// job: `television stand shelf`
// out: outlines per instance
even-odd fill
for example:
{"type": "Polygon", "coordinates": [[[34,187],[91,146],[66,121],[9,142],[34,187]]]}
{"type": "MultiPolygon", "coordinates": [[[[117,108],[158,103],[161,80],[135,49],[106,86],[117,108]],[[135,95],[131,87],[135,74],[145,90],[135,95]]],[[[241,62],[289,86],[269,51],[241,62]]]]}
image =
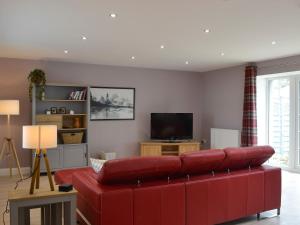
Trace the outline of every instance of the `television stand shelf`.
{"type": "Polygon", "coordinates": [[[154,142],[141,142],[140,145],[140,155],[143,156],[153,156],[174,155],[179,155],[183,153],[191,152],[200,150],[200,144],[201,143],[192,141],[186,142],[158,142],[152,141],[154,142]]]}

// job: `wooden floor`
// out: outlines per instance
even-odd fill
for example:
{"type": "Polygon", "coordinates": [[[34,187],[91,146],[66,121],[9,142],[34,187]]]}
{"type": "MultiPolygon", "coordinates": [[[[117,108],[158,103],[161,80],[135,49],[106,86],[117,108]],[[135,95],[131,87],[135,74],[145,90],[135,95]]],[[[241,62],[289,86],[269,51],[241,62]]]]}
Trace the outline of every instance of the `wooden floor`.
{"type": "MultiPolygon", "coordinates": [[[[2,215],[5,210],[6,205],[7,201],[8,191],[13,190],[15,186],[16,181],[20,178],[16,176],[12,178],[8,177],[0,177],[0,208],[1,216],[0,223],[1,225],[3,224],[2,219],[2,215]]],[[[40,210],[38,209],[34,209],[32,210],[31,211],[31,225],[41,225],[40,218],[40,210]]],[[[41,176],[40,185],[42,188],[49,187],[49,191],[51,189],[50,188],[47,176],[41,176]]],[[[29,179],[19,183],[18,188],[27,189],[28,189],[28,193],[29,191],[30,183],[31,179],[29,179]]],[[[9,225],[10,224],[9,219],[9,215],[5,214],[5,225],[9,225]]],[[[25,175],[24,178],[26,177],[25,175]]]]}
{"type": "MultiPolygon", "coordinates": [[[[259,221],[257,221],[255,216],[246,218],[241,220],[228,223],[225,225],[236,225],[240,224],[251,225],[300,225],[300,174],[293,173],[287,172],[283,172],[283,177],[282,181],[283,185],[282,196],[282,203],[281,216],[275,216],[277,211],[273,211],[267,212],[262,214],[262,219],[259,221]]],[[[0,224],[2,224],[2,213],[5,209],[7,198],[7,194],[9,190],[13,190],[17,177],[10,178],[8,177],[0,177],[0,205],[1,217],[0,224]]],[[[31,225],[40,225],[40,215],[39,210],[32,210],[31,215],[31,225]]],[[[49,186],[47,177],[42,175],[41,180],[41,187],[47,187],[49,186]]],[[[19,186],[21,188],[29,188],[30,184],[30,180],[22,182],[19,186]]],[[[6,225],[9,225],[9,215],[5,216],[6,225]]]]}

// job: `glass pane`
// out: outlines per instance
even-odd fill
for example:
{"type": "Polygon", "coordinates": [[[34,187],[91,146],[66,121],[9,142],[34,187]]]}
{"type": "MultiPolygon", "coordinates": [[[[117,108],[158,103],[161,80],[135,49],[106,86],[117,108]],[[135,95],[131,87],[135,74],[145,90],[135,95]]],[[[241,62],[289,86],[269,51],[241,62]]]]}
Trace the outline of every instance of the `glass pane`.
{"type": "Polygon", "coordinates": [[[276,152],[272,159],[270,163],[280,166],[288,166],[289,160],[290,135],[290,86],[289,79],[276,79],[269,82],[270,91],[269,96],[269,144],[274,148],[276,152]]]}
{"type": "Polygon", "coordinates": [[[257,131],[258,145],[264,145],[268,144],[267,132],[266,128],[267,124],[267,107],[266,109],[267,100],[266,95],[267,81],[266,79],[259,78],[259,76],[258,76],[256,84],[257,84],[257,103],[256,101],[257,107],[257,131]]]}

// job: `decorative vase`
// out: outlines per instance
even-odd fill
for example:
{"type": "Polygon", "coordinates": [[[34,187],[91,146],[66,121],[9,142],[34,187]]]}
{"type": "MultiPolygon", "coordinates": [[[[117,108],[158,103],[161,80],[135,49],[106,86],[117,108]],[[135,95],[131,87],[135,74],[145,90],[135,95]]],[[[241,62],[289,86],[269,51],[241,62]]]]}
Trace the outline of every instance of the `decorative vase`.
{"type": "Polygon", "coordinates": [[[44,101],[45,99],[45,92],[42,92],[41,96],[41,100],[44,101]]]}
{"type": "Polygon", "coordinates": [[[79,117],[75,117],[73,120],[73,127],[76,128],[81,128],[81,122],[79,117]]]}

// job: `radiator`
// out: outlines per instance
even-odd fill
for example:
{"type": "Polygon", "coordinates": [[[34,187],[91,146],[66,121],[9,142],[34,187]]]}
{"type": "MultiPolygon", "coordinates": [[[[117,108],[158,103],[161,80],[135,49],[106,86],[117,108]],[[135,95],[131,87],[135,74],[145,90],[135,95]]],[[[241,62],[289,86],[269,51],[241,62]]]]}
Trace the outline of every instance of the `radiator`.
{"type": "Polygon", "coordinates": [[[241,138],[240,131],[238,130],[227,129],[211,128],[211,148],[213,149],[217,149],[229,147],[240,147],[240,142],[241,138]]]}

